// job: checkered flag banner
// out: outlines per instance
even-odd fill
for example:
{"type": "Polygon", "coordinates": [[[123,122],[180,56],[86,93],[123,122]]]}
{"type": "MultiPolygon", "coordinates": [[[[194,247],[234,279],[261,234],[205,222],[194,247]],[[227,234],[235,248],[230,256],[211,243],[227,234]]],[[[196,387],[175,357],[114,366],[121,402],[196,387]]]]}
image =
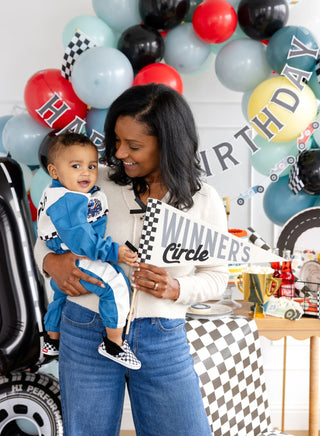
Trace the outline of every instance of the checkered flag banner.
{"type": "Polygon", "coordinates": [[[315,67],[315,71],[317,76],[318,81],[320,84],[320,54],[318,58],[316,61],[315,67]]]}
{"type": "Polygon", "coordinates": [[[272,253],[270,249],[266,251],[266,243],[259,245],[256,240],[254,244],[241,239],[227,231],[225,232],[219,228],[198,219],[194,220],[186,213],[158,200],[150,198],[148,199],[138,251],[138,256],[141,262],[147,262],[155,265],[167,267],[181,265],[203,265],[215,263],[260,263],[283,260],[282,258],[272,253]]]}
{"type": "Polygon", "coordinates": [[[248,235],[248,239],[250,242],[264,250],[268,250],[267,251],[271,250],[271,248],[264,240],[252,227],[248,227],[247,229],[248,235]]]}
{"type": "Polygon", "coordinates": [[[96,43],[88,37],[88,36],[78,29],[77,29],[73,37],[67,47],[65,51],[62,63],[61,74],[64,77],[69,81],[71,76],[73,65],[77,58],[85,51],[96,46],[96,43]]]}
{"type": "Polygon", "coordinates": [[[270,415],[263,369],[261,349],[257,327],[254,320],[230,316],[217,319],[187,319],[186,326],[187,335],[191,354],[194,360],[194,367],[198,375],[202,398],[213,436],[254,436],[260,433],[273,431],[270,415]]]}
{"type": "Polygon", "coordinates": [[[289,174],[289,183],[288,185],[294,194],[296,194],[300,191],[301,191],[304,186],[304,184],[300,178],[299,175],[299,168],[296,162],[292,167],[289,174]]]}
{"type": "Polygon", "coordinates": [[[147,206],[144,223],[138,250],[138,257],[141,262],[146,262],[150,261],[151,257],[152,244],[154,243],[155,238],[154,236],[156,232],[159,219],[161,201],[154,199],[148,199],[147,206]]]}

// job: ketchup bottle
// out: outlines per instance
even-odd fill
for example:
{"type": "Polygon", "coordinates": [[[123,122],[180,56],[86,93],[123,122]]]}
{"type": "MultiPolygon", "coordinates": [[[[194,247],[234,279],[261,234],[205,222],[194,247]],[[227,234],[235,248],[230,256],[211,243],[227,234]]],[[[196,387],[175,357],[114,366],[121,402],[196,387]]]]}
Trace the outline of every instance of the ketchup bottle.
{"type": "MultiPolygon", "coordinates": [[[[280,262],[281,261],[273,261],[275,262],[271,262],[271,267],[272,267],[274,271],[273,276],[275,278],[280,278],[280,272],[281,274],[280,267],[281,269],[280,262]]],[[[275,248],[272,250],[274,254],[279,255],[279,249],[277,248],[275,248]]],[[[278,288],[278,290],[273,294],[271,294],[275,297],[279,297],[279,290],[281,288],[278,288]]],[[[272,286],[272,290],[274,289],[275,285],[273,282],[272,286]]]]}
{"type": "Polygon", "coordinates": [[[290,250],[284,250],[283,255],[284,259],[285,259],[282,263],[280,277],[282,279],[281,284],[279,289],[279,293],[280,297],[294,298],[295,294],[295,280],[291,267],[291,254],[290,250]]]}

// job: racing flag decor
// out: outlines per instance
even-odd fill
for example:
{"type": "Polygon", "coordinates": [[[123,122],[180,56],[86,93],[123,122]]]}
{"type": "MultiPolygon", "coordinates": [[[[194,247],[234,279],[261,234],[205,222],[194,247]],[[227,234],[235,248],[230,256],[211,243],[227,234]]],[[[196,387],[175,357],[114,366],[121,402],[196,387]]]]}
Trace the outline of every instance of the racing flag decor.
{"type": "Polygon", "coordinates": [[[268,251],[229,233],[213,227],[207,223],[190,219],[189,215],[158,200],[150,198],[148,202],[138,251],[139,261],[168,267],[188,264],[203,265],[218,261],[232,263],[262,263],[282,260],[282,258],[268,251]]]}
{"type": "Polygon", "coordinates": [[[73,65],[77,58],[86,50],[96,46],[96,43],[92,40],[84,33],[77,28],[75,34],[66,48],[63,59],[62,63],[61,74],[64,77],[68,80],[70,80],[73,65]]]}

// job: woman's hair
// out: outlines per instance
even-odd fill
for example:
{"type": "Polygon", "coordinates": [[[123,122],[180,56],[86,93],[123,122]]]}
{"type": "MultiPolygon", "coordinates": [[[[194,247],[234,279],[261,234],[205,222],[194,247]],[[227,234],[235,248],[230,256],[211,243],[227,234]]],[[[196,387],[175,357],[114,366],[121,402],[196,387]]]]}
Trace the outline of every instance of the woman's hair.
{"type": "Polygon", "coordinates": [[[105,152],[102,158],[114,170],[110,177],[115,183],[122,185],[133,183],[133,187],[139,194],[147,191],[147,182],[142,178],[132,179],[126,175],[122,162],[115,157],[116,147],[115,125],[119,116],[130,116],[139,122],[144,123],[147,129],[147,134],[157,137],[161,154],[160,163],[161,178],[170,193],[169,204],[180,209],[189,209],[193,204],[192,196],[201,188],[201,176],[202,172],[198,152],[198,138],[193,115],[189,106],[185,100],[177,91],[164,85],[151,83],[147,85],[131,87],[119,96],[110,106],[105,123],[105,152]]]}

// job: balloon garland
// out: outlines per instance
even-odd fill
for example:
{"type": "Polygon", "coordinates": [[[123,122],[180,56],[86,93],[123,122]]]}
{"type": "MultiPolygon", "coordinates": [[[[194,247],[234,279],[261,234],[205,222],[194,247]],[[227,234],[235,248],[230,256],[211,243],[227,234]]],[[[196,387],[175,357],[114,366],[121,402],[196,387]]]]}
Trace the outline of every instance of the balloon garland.
{"type": "MultiPolygon", "coordinates": [[[[37,167],[39,181],[47,182],[45,175],[45,143],[50,133],[68,130],[85,131],[94,141],[100,151],[103,138],[103,120],[112,101],[128,87],[153,82],[167,84],[183,94],[183,80],[181,76],[200,72],[214,61],[217,78],[223,86],[234,91],[244,93],[242,109],[250,124],[235,134],[233,138],[244,140],[250,150],[250,162],[255,169],[269,180],[270,171],[289,155],[295,155],[298,165],[303,165],[306,188],[304,194],[311,197],[310,202],[318,200],[318,180],[314,181],[319,159],[312,158],[312,179],[308,180],[308,159],[299,159],[300,151],[293,146],[301,134],[317,117],[320,86],[316,69],[319,48],[315,37],[307,28],[295,25],[287,25],[293,6],[289,0],[188,0],[158,1],[134,0],[91,0],[96,16],[82,15],[74,17],[65,27],[62,36],[68,73],[63,75],[61,69],[48,69],[37,72],[26,82],[24,100],[27,112],[7,119],[0,117],[0,146],[20,163],[37,167]],[[86,39],[77,42],[77,50],[70,44],[78,30],[86,39]]],[[[240,163],[232,156],[233,144],[224,143],[213,147],[223,172],[228,168],[225,155],[233,165],[240,163]]],[[[276,224],[284,223],[271,213],[275,200],[268,192],[276,188],[271,185],[264,192],[264,210],[269,219],[276,224]]],[[[294,214],[306,205],[295,196],[285,196],[282,200],[294,214]]],[[[211,174],[207,151],[203,150],[201,155],[207,175],[211,174]]],[[[31,193],[31,198],[36,199],[44,188],[41,183],[33,183],[35,192],[31,193]]],[[[319,138],[315,133],[308,142],[305,148],[318,147],[319,138]]],[[[290,167],[286,166],[278,175],[282,184],[288,175],[290,167]]]]}

